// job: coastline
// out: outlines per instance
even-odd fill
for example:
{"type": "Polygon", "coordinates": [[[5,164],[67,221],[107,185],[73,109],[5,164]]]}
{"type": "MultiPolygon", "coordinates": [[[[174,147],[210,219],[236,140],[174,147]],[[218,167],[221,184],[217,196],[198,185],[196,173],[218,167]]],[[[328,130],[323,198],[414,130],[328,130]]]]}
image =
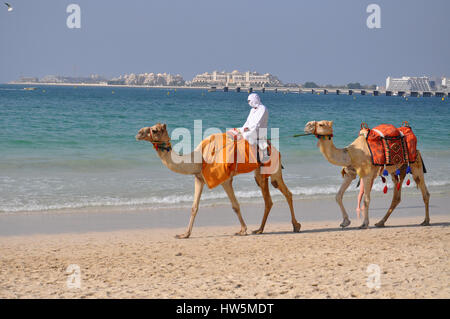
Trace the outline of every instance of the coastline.
{"type": "MultiPolygon", "coordinates": [[[[83,209],[72,209],[24,212],[0,213],[0,236],[23,236],[41,234],[53,234],[120,231],[127,230],[170,228],[183,228],[187,226],[191,212],[190,205],[184,207],[149,209],[141,207],[128,208],[120,207],[91,207],[83,209]]],[[[333,222],[337,228],[342,220],[341,212],[333,197],[298,199],[293,201],[296,218],[300,223],[307,222],[333,222]]],[[[203,207],[201,201],[195,222],[192,236],[195,236],[196,227],[239,227],[239,222],[229,203],[211,204],[203,207]]],[[[424,206],[421,195],[404,194],[403,199],[391,217],[415,218],[419,224],[424,218],[424,206]]],[[[241,210],[245,223],[251,225],[259,225],[263,216],[264,206],[262,198],[259,203],[241,203],[241,210]]],[[[369,214],[371,227],[386,213],[391,201],[391,196],[372,196],[371,207],[369,214]]],[[[432,194],[430,202],[430,214],[432,222],[434,215],[450,216],[448,209],[450,205],[450,199],[444,194],[432,194]]],[[[290,221],[290,215],[289,208],[285,200],[276,200],[272,208],[267,223],[285,223],[290,221]]],[[[344,204],[352,222],[351,227],[358,227],[363,221],[356,218],[356,196],[344,196],[344,204]]]]}
{"type": "MultiPolygon", "coordinates": [[[[174,90],[178,89],[199,90],[208,90],[212,88],[212,85],[206,86],[160,86],[138,85],[130,85],[116,84],[112,85],[101,83],[65,83],[25,82],[10,82],[8,83],[3,83],[6,85],[12,85],[39,86],[43,86],[84,87],[91,87],[114,88],[132,88],[155,89],[159,89],[174,90]]],[[[275,91],[285,93],[305,93],[302,89],[298,88],[288,87],[264,87],[266,92],[273,92],[275,91]]],[[[251,87],[253,92],[262,92],[263,87],[251,87]]],[[[247,91],[250,87],[245,87],[243,86],[238,88],[240,88],[241,92],[248,93],[247,91]]],[[[229,87],[229,92],[235,92],[237,87],[229,87]]],[[[222,92],[223,86],[217,86],[217,92],[222,92]]],[[[327,90],[331,90],[326,88],[315,88],[312,90],[327,90]]],[[[305,90],[309,91],[312,89],[307,89],[305,90]]]]}
{"type": "MultiPolygon", "coordinates": [[[[201,90],[208,90],[212,88],[212,85],[208,86],[197,86],[193,87],[189,86],[159,86],[137,85],[120,85],[98,84],[94,83],[90,84],[82,83],[54,83],[16,82],[10,82],[4,84],[10,85],[45,86],[63,86],[67,87],[71,86],[76,87],[91,87],[114,88],[127,88],[164,89],[171,90],[178,89],[201,90]]],[[[285,87],[246,87],[243,86],[238,88],[240,88],[241,92],[248,93],[248,89],[252,88],[253,92],[262,92],[262,89],[264,88],[266,92],[296,93],[309,93],[313,90],[319,92],[341,90],[349,91],[345,88],[305,88],[285,87]]],[[[230,92],[235,92],[237,87],[228,87],[230,92]]],[[[222,93],[223,85],[217,87],[217,91],[222,93]]],[[[355,91],[365,91],[365,89],[352,90],[355,91]]]]}
{"type": "MultiPolygon", "coordinates": [[[[247,92],[247,90],[251,88],[253,92],[262,92],[262,90],[269,92],[279,92],[286,93],[321,94],[325,95],[330,94],[352,95],[353,94],[378,96],[380,95],[393,96],[397,96],[398,92],[392,95],[388,95],[386,90],[370,89],[365,88],[351,89],[344,87],[321,87],[311,88],[289,87],[262,87],[240,86],[240,92],[247,92]]],[[[220,85],[216,86],[212,85],[204,86],[160,86],[138,85],[130,85],[116,84],[112,85],[101,83],[70,83],[22,82],[11,82],[3,84],[10,85],[19,85],[42,86],[62,86],[85,87],[126,88],[166,89],[170,90],[177,89],[208,90],[215,86],[219,92],[223,90],[224,86],[220,85]]],[[[437,97],[437,93],[442,93],[444,97],[450,95],[450,90],[433,91],[423,91],[437,97]]],[[[235,91],[237,87],[227,87],[230,91],[235,91]]],[[[405,95],[413,96],[412,92],[418,93],[414,91],[410,91],[405,95]]],[[[404,92],[400,95],[404,97],[404,92]]]]}
{"type": "Polygon", "coordinates": [[[112,85],[96,83],[45,83],[37,82],[39,83],[33,82],[10,82],[4,84],[11,85],[24,85],[47,86],[59,86],[92,87],[105,87],[112,88],[116,87],[133,88],[148,88],[171,89],[210,89],[210,86],[204,87],[200,87],[178,86],[158,86],[136,85],[112,85]]]}

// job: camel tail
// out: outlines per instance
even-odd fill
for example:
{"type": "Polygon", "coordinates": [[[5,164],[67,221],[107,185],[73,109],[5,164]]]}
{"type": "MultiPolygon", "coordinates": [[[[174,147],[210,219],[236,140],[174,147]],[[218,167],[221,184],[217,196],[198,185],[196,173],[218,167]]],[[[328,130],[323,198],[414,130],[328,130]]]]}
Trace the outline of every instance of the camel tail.
{"type": "Polygon", "coordinates": [[[418,155],[420,158],[422,166],[423,172],[423,173],[427,173],[427,171],[424,163],[423,158],[420,152],[418,151],[417,150],[418,155]]]}
{"type": "Polygon", "coordinates": [[[421,159],[423,170],[424,173],[428,173],[427,172],[422,156],[421,159]]]}

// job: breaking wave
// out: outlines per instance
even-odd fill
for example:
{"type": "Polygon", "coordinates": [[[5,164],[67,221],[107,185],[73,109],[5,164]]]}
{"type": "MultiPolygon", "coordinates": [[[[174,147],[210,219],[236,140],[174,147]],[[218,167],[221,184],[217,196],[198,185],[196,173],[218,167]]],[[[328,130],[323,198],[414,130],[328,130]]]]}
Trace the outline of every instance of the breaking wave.
{"type": "MultiPolygon", "coordinates": [[[[58,203],[58,198],[48,199],[46,203],[36,199],[25,202],[21,202],[17,199],[13,201],[0,203],[0,212],[25,212],[76,209],[86,209],[100,207],[123,207],[124,209],[141,207],[147,209],[153,209],[185,207],[190,207],[193,200],[193,194],[176,194],[165,196],[152,196],[141,198],[98,197],[100,196],[89,198],[84,197],[72,198],[58,203]]],[[[290,189],[295,199],[304,199],[334,195],[338,192],[340,185],[333,185],[329,186],[293,187],[290,189]]],[[[228,199],[226,193],[220,188],[211,192],[204,192],[202,196],[202,206],[216,204],[228,204],[228,199]]],[[[258,189],[249,191],[235,191],[236,196],[242,203],[255,201],[261,199],[261,193],[258,189]]],[[[426,183],[428,187],[435,187],[450,186],[450,181],[430,181],[426,183]]],[[[373,192],[382,192],[385,184],[380,181],[375,181],[373,188],[373,192]]],[[[275,201],[282,200],[283,196],[278,190],[271,189],[272,196],[275,201]]],[[[358,190],[354,183],[347,189],[347,193],[356,193],[358,190]]],[[[413,181],[411,185],[405,188],[408,190],[413,189],[414,192],[418,192],[413,181]]],[[[392,182],[388,181],[387,184],[390,191],[394,186],[392,182]]]]}

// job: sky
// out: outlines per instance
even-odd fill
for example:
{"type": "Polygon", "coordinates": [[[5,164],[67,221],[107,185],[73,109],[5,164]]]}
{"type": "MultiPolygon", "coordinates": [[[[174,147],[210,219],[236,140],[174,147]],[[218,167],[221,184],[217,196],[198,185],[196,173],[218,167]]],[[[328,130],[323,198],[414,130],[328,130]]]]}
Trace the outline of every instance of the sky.
{"type": "Polygon", "coordinates": [[[319,84],[346,84],[350,82],[384,85],[387,76],[450,76],[450,0],[398,0],[394,1],[330,0],[289,1],[243,0],[218,1],[214,0],[69,0],[7,0],[15,9],[11,12],[0,2],[0,84],[12,81],[22,76],[42,77],[49,74],[72,76],[85,76],[96,74],[111,77],[127,73],[164,72],[181,75],[189,81],[198,73],[217,71],[247,70],[276,75],[285,83],[301,83],[313,81],[319,84]],[[69,15],[65,9],[72,3],[79,5],[81,10],[81,28],[68,29],[66,22],[69,15]],[[366,22],[370,14],[365,11],[372,2],[380,6],[381,28],[368,29],[366,22]]]}

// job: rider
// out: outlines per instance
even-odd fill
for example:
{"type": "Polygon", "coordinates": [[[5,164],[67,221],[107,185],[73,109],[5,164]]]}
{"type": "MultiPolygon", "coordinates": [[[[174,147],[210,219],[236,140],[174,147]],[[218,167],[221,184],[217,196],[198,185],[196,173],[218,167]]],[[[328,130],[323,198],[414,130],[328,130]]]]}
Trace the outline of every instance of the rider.
{"type": "Polygon", "coordinates": [[[258,155],[258,162],[265,162],[269,158],[267,150],[267,134],[268,112],[267,108],[262,104],[258,94],[253,93],[248,96],[248,104],[250,105],[251,109],[247,119],[244,125],[239,129],[244,139],[248,141],[252,145],[257,145],[259,150],[258,155]]]}

